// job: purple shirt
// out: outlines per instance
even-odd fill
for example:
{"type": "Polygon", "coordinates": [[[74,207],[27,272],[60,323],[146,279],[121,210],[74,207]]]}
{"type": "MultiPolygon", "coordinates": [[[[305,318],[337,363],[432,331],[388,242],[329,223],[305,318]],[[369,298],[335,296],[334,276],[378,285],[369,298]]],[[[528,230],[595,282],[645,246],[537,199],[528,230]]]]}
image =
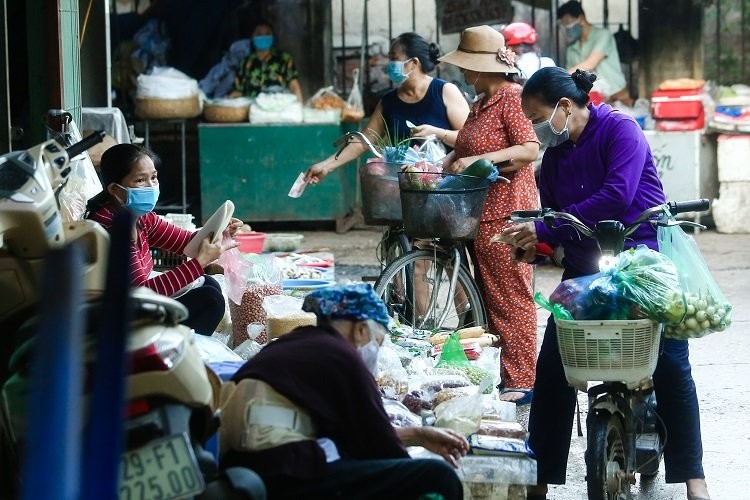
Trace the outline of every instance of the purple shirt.
{"type": "MultiPolygon", "coordinates": [[[[597,222],[604,220],[618,220],[628,225],[647,209],[665,202],[665,197],[645,135],[633,118],[606,105],[589,105],[590,119],[576,142],[567,141],[559,146],[548,148],[544,155],[539,178],[541,206],[572,214],[592,229],[597,222]]],[[[552,229],[537,221],[536,228],[539,241],[562,244],[565,251],[566,267],[570,266],[583,273],[596,273],[599,255],[595,240],[581,236],[568,225],[552,229]]],[[[641,243],[657,250],[656,229],[648,223],[642,225],[624,242],[627,249],[641,243]]]]}

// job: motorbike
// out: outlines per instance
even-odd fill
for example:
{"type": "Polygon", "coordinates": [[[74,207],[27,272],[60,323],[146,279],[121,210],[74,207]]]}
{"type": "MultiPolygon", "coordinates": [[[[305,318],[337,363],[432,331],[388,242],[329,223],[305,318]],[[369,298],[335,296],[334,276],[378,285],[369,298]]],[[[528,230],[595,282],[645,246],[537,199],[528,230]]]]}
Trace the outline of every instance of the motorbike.
{"type": "MultiPolygon", "coordinates": [[[[636,474],[650,478],[658,473],[665,442],[666,431],[658,414],[658,402],[655,397],[652,375],[656,366],[662,334],[661,324],[646,319],[622,321],[616,320],[597,320],[579,321],[556,319],[558,344],[568,385],[588,393],[587,446],[585,454],[587,491],[589,500],[619,500],[631,497],[630,486],[635,483],[636,474]]],[[[709,200],[701,199],[679,202],[670,202],[648,209],[627,226],[619,221],[603,220],[590,227],[570,214],[549,209],[512,212],[511,220],[515,222],[541,221],[552,228],[557,223],[569,224],[581,235],[595,240],[601,255],[600,268],[607,269],[619,253],[623,251],[625,240],[642,224],[648,223],[667,226],[705,227],[692,222],[672,220],[671,216],[688,212],[701,212],[709,209],[709,200]]]]}
{"type": "MultiPolygon", "coordinates": [[[[265,499],[265,488],[259,477],[250,469],[236,468],[219,471],[217,460],[204,446],[219,426],[218,402],[221,381],[203,362],[192,340],[193,331],[179,323],[187,317],[187,309],[179,302],[142,287],[130,290],[128,294],[132,314],[125,342],[126,370],[123,432],[124,446],[118,469],[118,499],[162,498],[214,498],[265,499]]],[[[67,148],[52,139],[27,150],[0,155],[0,329],[3,333],[0,351],[0,380],[2,384],[3,426],[3,457],[23,455],[25,439],[34,430],[26,428],[26,405],[38,317],[40,313],[40,286],[45,258],[52,250],[76,243],[83,248],[84,263],[81,269],[85,300],[77,311],[85,320],[81,401],[85,425],[96,375],[97,349],[96,328],[102,318],[109,235],[98,223],[87,220],[65,223],[61,220],[57,196],[70,174],[69,160],[100,141],[104,134],[100,131],[67,148]]]]}

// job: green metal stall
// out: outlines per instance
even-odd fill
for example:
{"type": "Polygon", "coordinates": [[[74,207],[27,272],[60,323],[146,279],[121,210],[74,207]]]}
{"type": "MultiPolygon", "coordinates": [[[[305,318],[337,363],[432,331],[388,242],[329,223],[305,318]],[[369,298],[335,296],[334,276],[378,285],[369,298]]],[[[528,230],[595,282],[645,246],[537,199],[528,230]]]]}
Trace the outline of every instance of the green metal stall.
{"type": "Polygon", "coordinates": [[[346,131],[338,124],[291,124],[270,125],[201,123],[198,127],[202,220],[206,220],[220,204],[229,198],[235,205],[235,216],[247,222],[304,221],[336,221],[338,225],[355,211],[357,200],[357,170],[353,163],[337,169],[316,186],[308,186],[302,197],[295,199],[288,197],[289,190],[299,173],[335,152],[334,141],[346,131]]]}

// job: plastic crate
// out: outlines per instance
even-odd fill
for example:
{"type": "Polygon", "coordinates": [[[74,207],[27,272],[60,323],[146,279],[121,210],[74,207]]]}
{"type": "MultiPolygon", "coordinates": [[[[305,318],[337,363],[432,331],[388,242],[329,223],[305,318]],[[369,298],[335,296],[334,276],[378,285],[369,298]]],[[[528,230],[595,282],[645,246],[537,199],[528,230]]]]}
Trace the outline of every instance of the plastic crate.
{"type": "Polygon", "coordinates": [[[660,337],[660,325],[650,320],[592,320],[580,321],[555,319],[559,349],[567,381],[574,387],[585,387],[589,381],[623,382],[630,388],[634,388],[649,380],[655,370],[658,357],[660,337]]]}
{"type": "Polygon", "coordinates": [[[164,271],[172,269],[178,266],[187,260],[186,256],[160,249],[151,249],[151,252],[155,271],[164,271]]]}

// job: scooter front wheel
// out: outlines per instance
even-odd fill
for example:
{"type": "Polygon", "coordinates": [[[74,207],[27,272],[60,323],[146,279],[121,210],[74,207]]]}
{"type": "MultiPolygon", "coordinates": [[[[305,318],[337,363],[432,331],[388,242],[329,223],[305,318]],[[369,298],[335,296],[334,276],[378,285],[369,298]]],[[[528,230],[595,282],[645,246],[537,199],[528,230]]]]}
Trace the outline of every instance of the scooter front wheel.
{"type": "Polygon", "coordinates": [[[589,417],[587,425],[588,437],[586,456],[587,476],[586,474],[588,496],[589,500],[621,500],[628,499],[630,495],[630,483],[627,479],[624,433],[620,419],[615,415],[607,413],[598,413],[589,417]]]}

